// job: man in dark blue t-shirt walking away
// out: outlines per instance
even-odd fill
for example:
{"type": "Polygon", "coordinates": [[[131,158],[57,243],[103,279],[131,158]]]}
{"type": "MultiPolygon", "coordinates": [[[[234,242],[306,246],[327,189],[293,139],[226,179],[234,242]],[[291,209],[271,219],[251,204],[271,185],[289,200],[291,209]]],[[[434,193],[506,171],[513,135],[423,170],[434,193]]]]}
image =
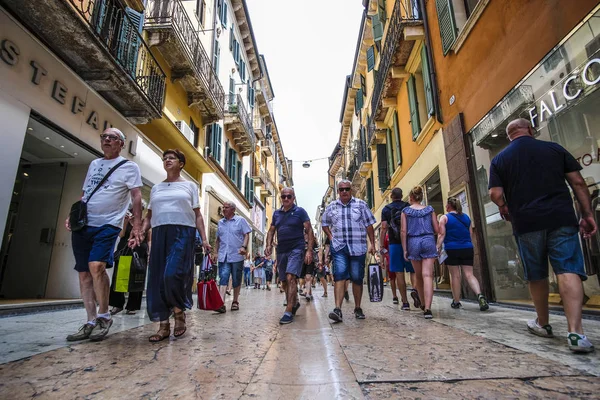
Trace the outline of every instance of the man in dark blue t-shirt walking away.
{"type": "Polygon", "coordinates": [[[304,231],[308,233],[308,248],[312,249],[314,245],[314,235],[308,214],[304,209],[295,205],[295,194],[293,188],[283,188],[281,194],[282,208],[274,212],[271,224],[267,237],[267,245],[265,249],[265,256],[271,256],[274,237],[277,233],[277,265],[279,277],[286,294],[287,302],[285,314],[280,320],[280,324],[290,324],[300,305],[297,295],[297,278],[301,276],[303,264],[313,264],[313,251],[305,252],[305,246],[304,231]]]}
{"type": "Polygon", "coordinates": [[[511,221],[518,246],[521,260],[538,318],[528,322],[528,329],[531,333],[544,337],[553,337],[552,328],[549,324],[548,293],[548,258],[557,277],[559,290],[568,324],[567,344],[573,352],[591,352],[595,348],[583,333],[582,323],[583,281],[587,279],[577,226],[585,238],[595,234],[597,227],[591,209],[591,201],[587,185],[580,173],[581,167],[572,155],[558,144],[534,139],[535,131],[527,119],[518,119],[510,122],[506,129],[511,144],[492,160],[490,171],[489,192],[492,201],[496,204],[503,219],[511,221]],[[570,184],[579,205],[583,217],[578,223],[569,189],[565,181],[570,184]]]}

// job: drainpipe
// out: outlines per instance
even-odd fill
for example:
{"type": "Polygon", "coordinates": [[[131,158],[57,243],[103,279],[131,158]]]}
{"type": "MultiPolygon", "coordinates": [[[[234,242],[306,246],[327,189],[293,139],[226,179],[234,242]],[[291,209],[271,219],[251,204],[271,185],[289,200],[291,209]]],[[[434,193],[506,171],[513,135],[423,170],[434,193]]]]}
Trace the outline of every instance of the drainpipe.
{"type": "MultiPolygon", "coordinates": [[[[433,60],[431,44],[430,39],[429,23],[424,0],[419,0],[419,5],[422,15],[425,33],[425,41],[427,48],[426,54],[427,54],[428,63],[430,67],[430,80],[432,85],[432,89],[434,98],[434,108],[436,116],[438,122],[443,123],[438,89],[436,75],[436,71],[435,66],[433,60]]],[[[416,1],[418,0],[411,0],[416,1]]]]}

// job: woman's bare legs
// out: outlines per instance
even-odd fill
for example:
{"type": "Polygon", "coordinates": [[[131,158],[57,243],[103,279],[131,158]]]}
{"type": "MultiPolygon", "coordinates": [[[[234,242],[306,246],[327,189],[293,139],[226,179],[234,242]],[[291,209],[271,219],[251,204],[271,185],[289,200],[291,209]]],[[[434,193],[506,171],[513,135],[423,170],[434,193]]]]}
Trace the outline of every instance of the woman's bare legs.
{"type": "Polygon", "coordinates": [[[422,261],[416,261],[412,260],[411,262],[414,270],[415,270],[415,275],[413,283],[413,287],[416,288],[422,305],[425,305],[424,294],[422,268],[422,261]]]}
{"type": "MultiPolygon", "coordinates": [[[[456,303],[460,302],[461,296],[461,271],[460,266],[448,266],[450,274],[451,280],[451,288],[454,302],[456,303]]],[[[472,273],[472,266],[471,271],[472,273]]]]}
{"type": "Polygon", "coordinates": [[[428,258],[421,261],[421,274],[422,278],[421,281],[422,293],[420,290],[419,294],[423,293],[422,297],[424,301],[425,310],[430,310],[432,302],[433,296],[433,282],[434,258],[428,258]]]}

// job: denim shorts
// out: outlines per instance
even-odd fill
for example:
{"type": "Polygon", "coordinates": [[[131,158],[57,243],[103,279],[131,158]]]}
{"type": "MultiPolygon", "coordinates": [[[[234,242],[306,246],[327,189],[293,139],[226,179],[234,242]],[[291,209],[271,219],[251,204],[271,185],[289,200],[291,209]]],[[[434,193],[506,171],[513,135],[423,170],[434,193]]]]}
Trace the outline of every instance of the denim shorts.
{"type": "Polygon", "coordinates": [[[587,278],[584,267],[583,255],[580,243],[578,227],[569,226],[550,230],[545,230],[526,233],[516,236],[519,252],[524,269],[524,276],[527,281],[536,281],[548,278],[548,260],[549,260],[556,275],[567,273],[571,273],[578,274],[584,282],[587,278]]]}
{"type": "Polygon", "coordinates": [[[365,272],[365,264],[366,254],[355,256],[350,255],[348,247],[346,246],[337,252],[331,247],[331,254],[334,265],[333,276],[335,282],[349,280],[356,284],[362,285],[363,283],[365,272]]]}
{"type": "Polygon", "coordinates": [[[304,253],[304,249],[294,249],[289,252],[283,253],[278,253],[277,256],[278,263],[277,266],[280,281],[286,281],[286,274],[291,274],[297,277],[301,276],[302,272],[304,253]]]}
{"type": "Polygon", "coordinates": [[[89,262],[106,262],[106,268],[111,268],[114,262],[113,257],[116,242],[122,229],[111,225],[104,225],[100,227],[94,227],[86,226],[81,230],[76,232],[72,232],[72,246],[76,264],[74,269],[79,272],[89,272],[89,262]]]}
{"type": "Polygon", "coordinates": [[[408,237],[407,240],[407,251],[409,260],[420,261],[424,259],[437,258],[438,255],[435,238],[432,233],[431,235],[416,236],[408,237]]]}
{"type": "Polygon", "coordinates": [[[235,288],[241,286],[244,267],[243,266],[243,261],[237,262],[218,262],[219,282],[220,286],[228,286],[230,275],[232,278],[232,287],[235,288]]]}

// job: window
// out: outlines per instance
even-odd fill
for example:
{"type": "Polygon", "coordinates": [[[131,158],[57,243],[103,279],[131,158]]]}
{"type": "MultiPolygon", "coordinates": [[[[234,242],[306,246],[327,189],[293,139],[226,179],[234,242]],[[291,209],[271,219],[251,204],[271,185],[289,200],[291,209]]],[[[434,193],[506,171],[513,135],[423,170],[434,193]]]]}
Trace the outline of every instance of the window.
{"type": "Polygon", "coordinates": [[[371,17],[373,36],[375,42],[380,41],[382,38],[385,26],[386,20],[385,0],[379,0],[378,5],[378,13],[372,16],[371,17]]]}
{"type": "Polygon", "coordinates": [[[421,51],[421,63],[415,72],[411,74],[407,82],[410,114],[410,120],[412,131],[413,140],[416,140],[422,128],[427,122],[429,118],[435,115],[433,94],[429,71],[430,71],[427,55],[427,51],[424,45],[421,51]]]}
{"type": "Polygon", "coordinates": [[[204,26],[205,18],[206,5],[205,0],[197,0],[196,11],[199,21],[202,26],[204,26]]]}
{"type": "Polygon", "coordinates": [[[205,141],[209,149],[209,153],[217,162],[221,163],[222,134],[222,128],[218,123],[214,123],[207,126],[206,131],[206,139],[205,141]]]}
{"type": "Polygon", "coordinates": [[[440,33],[442,40],[443,53],[446,55],[458,37],[458,33],[465,25],[468,19],[475,9],[480,0],[436,0],[436,7],[438,18],[440,33]]]}
{"type": "MultiPolygon", "coordinates": [[[[236,171],[234,182],[235,182],[237,187],[241,190],[242,186],[242,163],[241,161],[236,161],[236,171]]],[[[236,154],[236,160],[237,160],[237,152],[236,154]]]]}
{"type": "Polygon", "coordinates": [[[394,150],[394,141],[392,137],[392,130],[388,128],[386,131],[386,147],[388,167],[388,173],[390,176],[394,174],[396,167],[396,156],[394,150]]]}
{"type": "Polygon", "coordinates": [[[189,125],[194,134],[193,139],[193,144],[195,148],[197,148],[199,144],[199,128],[197,127],[196,126],[192,118],[190,118],[190,123],[189,125]]]}
{"type": "Polygon", "coordinates": [[[234,33],[234,29],[233,24],[231,28],[230,29],[229,44],[229,48],[233,53],[234,47],[235,36],[234,33]]]}
{"type": "Polygon", "coordinates": [[[220,1],[219,17],[223,27],[226,27],[227,23],[227,15],[228,9],[227,2],[224,0],[220,1]]]}
{"type": "Polygon", "coordinates": [[[361,110],[362,110],[364,103],[364,97],[363,93],[362,88],[358,90],[357,93],[355,100],[355,111],[356,115],[359,115],[361,110]]]}
{"type": "Polygon", "coordinates": [[[239,70],[240,76],[241,81],[244,82],[246,81],[246,65],[244,61],[242,59],[240,62],[240,66],[239,70]]]}
{"type": "Polygon", "coordinates": [[[247,201],[252,205],[254,205],[254,190],[255,188],[253,179],[249,176],[247,172],[246,172],[244,180],[244,195],[247,201]]]}
{"type": "Polygon", "coordinates": [[[215,36],[215,41],[213,61],[213,68],[214,72],[218,75],[219,66],[220,54],[220,48],[218,40],[217,40],[215,36]]]}
{"type": "Polygon", "coordinates": [[[228,102],[230,105],[235,103],[235,82],[233,77],[230,77],[229,82],[229,100],[228,102]]]}
{"type": "Polygon", "coordinates": [[[240,46],[236,39],[233,39],[233,54],[235,63],[239,66],[240,60],[240,46]]]}
{"type": "Polygon", "coordinates": [[[377,152],[377,156],[379,188],[381,191],[385,191],[388,187],[390,182],[387,158],[387,144],[377,144],[376,150],[377,152]]]}
{"type": "Polygon", "coordinates": [[[366,80],[365,78],[361,73],[360,78],[360,83],[363,94],[363,96],[365,96],[367,95],[366,86],[366,80]]]}
{"type": "Polygon", "coordinates": [[[394,112],[393,121],[393,133],[395,141],[396,166],[397,165],[401,166],[402,164],[402,158],[400,138],[399,124],[398,119],[398,115],[397,111],[394,112]]]}
{"type": "Polygon", "coordinates": [[[368,71],[370,71],[374,69],[375,63],[375,57],[374,46],[372,46],[367,49],[367,61],[368,71]]]}
{"type": "Polygon", "coordinates": [[[369,207],[369,208],[373,208],[374,204],[374,195],[373,178],[373,174],[371,171],[370,177],[367,179],[366,184],[366,192],[367,198],[366,200],[369,207]]]}
{"type": "Polygon", "coordinates": [[[252,108],[254,108],[255,102],[255,90],[251,85],[250,79],[249,81],[248,79],[247,88],[247,94],[248,98],[247,98],[249,106],[252,108]]]}

